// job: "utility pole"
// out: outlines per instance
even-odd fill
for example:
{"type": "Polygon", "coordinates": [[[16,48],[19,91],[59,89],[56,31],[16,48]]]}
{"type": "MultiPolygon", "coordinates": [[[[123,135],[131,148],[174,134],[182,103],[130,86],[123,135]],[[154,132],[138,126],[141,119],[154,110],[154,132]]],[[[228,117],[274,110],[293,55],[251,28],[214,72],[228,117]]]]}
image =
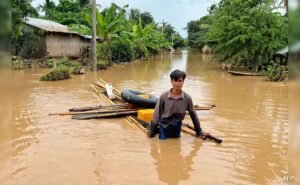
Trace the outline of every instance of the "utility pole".
{"type": "Polygon", "coordinates": [[[161,21],[162,25],[162,31],[161,31],[163,35],[164,31],[164,24],[167,22],[164,22],[164,18],[162,22],[161,21]]]}
{"type": "Polygon", "coordinates": [[[97,40],[96,37],[96,0],[92,0],[92,54],[91,52],[92,56],[92,62],[93,66],[92,70],[95,71],[97,70],[97,62],[96,45],[97,40]]]}
{"type": "MultiPolygon", "coordinates": [[[[164,25],[165,23],[163,18],[162,23],[162,30],[161,31],[163,36],[164,32],[164,25]]],[[[161,58],[162,56],[162,48],[160,49],[161,53],[161,58]]]]}

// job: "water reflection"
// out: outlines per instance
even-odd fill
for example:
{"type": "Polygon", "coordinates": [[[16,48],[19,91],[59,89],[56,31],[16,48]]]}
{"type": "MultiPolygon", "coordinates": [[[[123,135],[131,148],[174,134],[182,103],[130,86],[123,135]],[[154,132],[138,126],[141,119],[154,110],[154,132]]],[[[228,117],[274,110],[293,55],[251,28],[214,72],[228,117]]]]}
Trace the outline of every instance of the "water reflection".
{"type": "Polygon", "coordinates": [[[180,139],[170,139],[165,141],[155,141],[151,142],[151,154],[154,160],[154,164],[156,167],[159,179],[169,185],[178,185],[182,181],[187,181],[190,177],[190,172],[193,171],[192,164],[193,166],[193,158],[195,157],[202,144],[198,141],[191,144],[190,149],[186,148],[180,139]],[[191,150],[188,153],[187,150],[191,150]]]}

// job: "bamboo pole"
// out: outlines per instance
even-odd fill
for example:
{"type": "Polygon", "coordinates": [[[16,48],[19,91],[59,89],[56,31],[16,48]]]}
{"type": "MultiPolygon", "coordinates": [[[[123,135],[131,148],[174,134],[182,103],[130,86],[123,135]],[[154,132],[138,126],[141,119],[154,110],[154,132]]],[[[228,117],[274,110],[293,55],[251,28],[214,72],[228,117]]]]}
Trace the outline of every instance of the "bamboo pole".
{"type": "Polygon", "coordinates": [[[183,132],[193,136],[196,136],[195,133],[196,132],[186,127],[181,127],[181,129],[183,132]]]}
{"type": "Polygon", "coordinates": [[[136,128],[136,126],[131,123],[128,119],[125,119],[128,117],[123,118],[124,121],[133,128],[136,128]]]}
{"type": "MultiPolygon", "coordinates": [[[[137,127],[128,120],[128,118],[131,116],[127,116],[124,118],[122,119],[133,128],[135,128],[137,127]]],[[[105,86],[103,85],[98,84],[94,82],[94,84],[95,84],[104,89],[105,89],[105,86]]],[[[99,95],[99,93],[96,93],[100,96],[104,98],[103,99],[107,100],[108,98],[109,97],[105,97],[103,94],[99,95]]],[[[108,104],[112,105],[117,104],[112,101],[108,101],[108,104]]],[[[97,92],[96,88],[94,86],[91,86],[95,88],[92,88],[97,92]]],[[[104,83],[106,83],[105,81],[104,83]]]]}
{"type": "Polygon", "coordinates": [[[72,119],[78,119],[80,120],[89,119],[106,118],[110,117],[123,116],[129,115],[136,114],[136,111],[125,111],[127,112],[123,111],[125,112],[114,112],[110,113],[96,114],[92,114],[78,115],[74,115],[73,114],[72,119]]]}
{"type": "MultiPolygon", "coordinates": [[[[205,134],[205,136],[204,137],[214,141],[217,143],[220,143],[218,144],[222,143],[222,139],[216,137],[210,134],[205,134]]],[[[183,125],[186,126],[184,127],[194,131],[195,130],[194,127],[186,123],[183,123],[183,125]]]]}
{"type": "MultiPolygon", "coordinates": [[[[99,79],[99,80],[92,82],[95,84],[99,86],[100,86],[100,87],[105,89],[106,87],[107,81],[106,83],[103,79],[99,79]]],[[[113,87],[113,91],[116,95],[121,96],[121,92],[116,89],[113,87]]]]}
{"type": "Polygon", "coordinates": [[[141,125],[141,124],[137,122],[138,121],[131,116],[128,116],[128,120],[129,119],[134,123],[138,126],[136,127],[138,127],[147,134],[147,130],[142,126],[141,125]]]}
{"type": "Polygon", "coordinates": [[[82,112],[95,110],[99,110],[103,109],[108,110],[115,107],[120,108],[127,108],[128,106],[128,104],[118,104],[114,105],[102,105],[87,107],[71,108],[70,107],[69,112],[82,112]]]}
{"type": "Polygon", "coordinates": [[[98,91],[93,84],[90,84],[90,85],[95,92],[99,97],[101,100],[105,102],[105,101],[101,95],[102,94],[98,92],[98,91]]]}
{"type": "MultiPolygon", "coordinates": [[[[100,81],[99,79],[96,83],[97,85],[103,88],[105,88],[106,83],[107,84],[104,80],[100,79],[100,81]],[[101,82],[99,83],[97,83],[97,82],[101,82]]],[[[114,88],[113,87],[113,91],[115,94],[120,96],[121,94],[119,91],[114,88]]],[[[129,123],[131,123],[130,120],[130,118],[134,119],[130,116],[127,116],[124,118],[129,120],[129,123]]],[[[113,101],[112,103],[114,103],[113,101]]]]}
{"type": "Polygon", "coordinates": [[[136,111],[136,114],[138,110],[142,110],[140,109],[133,109],[123,108],[125,109],[120,108],[122,109],[118,109],[104,110],[92,111],[76,112],[66,112],[54,113],[50,113],[49,116],[57,115],[61,116],[70,115],[76,115],[91,114],[95,114],[108,113],[121,112],[132,111],[136,111]]]}

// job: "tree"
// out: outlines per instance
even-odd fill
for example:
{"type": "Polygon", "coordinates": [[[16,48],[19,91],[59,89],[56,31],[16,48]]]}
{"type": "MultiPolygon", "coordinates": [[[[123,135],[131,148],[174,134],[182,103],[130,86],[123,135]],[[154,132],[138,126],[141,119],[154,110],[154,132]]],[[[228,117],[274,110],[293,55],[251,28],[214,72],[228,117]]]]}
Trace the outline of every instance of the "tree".
{"type": "Polygon", "coordinates": [[[131,20],[136,23],[140,22],[139,21],[139,19],[141,15],[140,10],[136,9],[130,9],[129,18],[131,20]]]}
{"type": "Polygon", "coordinates": [[[24,31],[23,21],[26,21],[26,17],[29,16],[35,17],[39,15],[38,14],[36,10],[31,6],[31,1],[33,0],[12,0],[12,29],[13,27],[12,32],[11,39],[13,52],[14,54],[18,54],[24,44],[24,35],[25,29],[24,31]]]}
{"type": "Polygon", "coordinates": [[[163,28],[163,33],[166,39],[167,40],[171,42],[172,40],[172,35],[176,33],[175,28],[171,25],[168,23],[164,23],[163,28]]]}
{"type": "MultiPolygon", "coordinates": [[[[212,15],[208,15],[203,17],[198,20],[194,21],[190,21],[187,26],[188,38],[188,45],[193,48],[196,48],[201,49],[206,43],[207,45],[206,40],[207,34],[212,23],[212,15]]],[[[213,12],[213,10],[214,9],[210,8],[211,12],[213,12]]]]}
{"type": "Polygon", "coordinates": [[[185,41],[181,36],[181,35],[177,33],[173,35],[173,48],[178,49],[176,48],[181,48],[186,46],[185,41]]]}
{"type": "Polygon", "coordinates": [[[89,5],[91,2],[90,0],[77,0],[80,6],[80,7],[84,7],[89,5]]]}
{"type": "Polygon", "coordinates": [[[58,22],[65,25],[69,25],[78,24],[87,25],[87,23],[85,20],[85,14],[87,14],[91,12],[91,7],[90,0],[59,0],[59,2],[56,6],[52,0],[46,0],[44,4],[39,6],[39,10],[40,9],[45,12],[45,18],[48,19],[58,22]]]}
{"type": "Polygon", "coordinates": [[[55,12],[55,7],[56,7],[54,2],[50,0],[45,0],[45,1],[44,5],[39,5],[39,7],[37,8],[41,9],[44,13],[45,11],[45,17],[50,19],[53,18],[54,10],[55,12]]]}
{"type": "Polygon", "coordinates": [[[154,20],[150,12],[144,12],[140,14],[141,21],[143,26],[144,27],[149,24],[154,23],[154,20]]]}
{"type": "Polygon", "coordinates": [[[225,63],[230,63],[235,65],[242,66],[258,71],[271,60],[275,52],[287,44],[287,27],[288,29],[287,18],[282,16],[278,13],[274,12],[269,3],[261,3],[255,0],[249,0],[245,1],[239,0],[222,0],[213,17],[213,20],[207,35],[207,42],[214,41],[212,48],[216,59],[225,63]]]}

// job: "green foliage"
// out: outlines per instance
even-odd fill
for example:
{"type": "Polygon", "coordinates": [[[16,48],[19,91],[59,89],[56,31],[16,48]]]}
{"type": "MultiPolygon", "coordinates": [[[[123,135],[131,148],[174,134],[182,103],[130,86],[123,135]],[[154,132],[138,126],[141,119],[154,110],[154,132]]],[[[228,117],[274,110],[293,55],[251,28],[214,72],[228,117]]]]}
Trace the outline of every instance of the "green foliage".
{"type": "MultiPolygon", "coordinates": [[[[111,6],[101,11],[97,10],[96,14],[97,25],[96,23],[97,36],[102,42],[97,44],[97,55],[100,60],[115,61],[127,61],[135,58],[146,57],[152,54],[158,53],[160,49],[168,49],[171,47],[172,35],[173,37],[175,48],[184,46],[184,40],[174,29],[169,23],[164,26],[165,34],[161,34],[160,30],[154,22],[153,16],[148,12],[141,12],[136,9],[132,9],[128,18],[126,16],[126,12],[128,5],[122,7],[118,6],[113,2],[111,6]]],[[[92,25],[90,0],[59,0],[59,4],[55,4],[53,0],[45,0],[44,4],[39,7],[39,10],[46,12],[44,18],[52,20],[68,26],[70,30],[86,35],[91,35],[92,31],[91,30],[92,25]]],[[[55,67],[61,65],[61,62],[54,60],[46,62],[49,67],[53,66],[55,67]]],[[[34,46],[31,52],[34,52],[34,46]]],[[[35,39],[31,39],[34,43],[35,39]]]]}
{"type": "Polygon", "coordinates": [[[173,48],[178,49],[176,48],[181,48],[186,46],[186,42],[185,41],[179,34],[175,34],[174,36],[173,34],[173,48]]]}
{"type": "MultiPolygon", "coordinates": [[[[172,35],[176,33],[175,28],[168,23],[164,23],[163,28],[163,33],[165,37],[166,40],[170,42],[171,42],[172,38],[172,35]]],[[[157,28],[160,30],[162,30],[162,27],[157,28]]]]}
{"type": "Polygon", "coordinates": [[[43,11],[45,13],[45,17],[47,18],[51,18],[54,17],[55,10],[56,6],[54,2],[50,0],[45,0],[45,1],[44,5],[40,5],[38,8],[38,9],[43,11]]]}
{"type": "Polygon", "coordinates": [[[106,68],[110,65],[109,64],[107,61],[103,60],[98,60],[97,63],[97,70],[101,70],[108,69],[106,68]]]}
{"type": "Polygon", "coordinates": [[[154,24],[149,24],[144,27],[143,27],[141,23],[137,24],[134,24],[132,28],[132,33],[130,34],[130,38],[132,41],[136,59],[137,58],[146,57],[150,54],[150,51],[155,52],[156,52],[161,48],[162,44],[161,42],[164,41],[163,36],[161,33],[154,30],[154,24]]]}
{"type": "Polygon", "coordinates": [[[38,51],[38,43],[40,39],[43,34],[43,31],[41,30],[25,30],[22,37],[22,46],[27,48],[27,56],[30,57],[34,57],[35,52],[38,51]]]}
{"type": "Polygon", "coordinates": [[[70,71],[72,72],[70,73],[76,75],[81,74],[85,74],[85,67],[83,67],[78,61],[77,63],[73,63],[73,64],[70,71]]]}
{"type": "MultiPolygon", "coordinates": [[[[209,29],[212,23],[212,17],[210,14],[209,16],[205,16],[195,21],[190,21],[187,26],[188,38],[188,45],[193,48],[196,48],[201,49],[206,44],[206,40],[209,29]]],[[[213,12],[214,8],[211,8],[212,10],[213,12]]]]}
{"type": "Polygon", "coordinates": [[[52,68],[54,66],[54,62],[55,62],[53,58],[49,58],[51,59],[47,59],[43,61],[44,65],[45,63],[47,67],[52,68]]]}
{"type": "Polygon", "coordinates": [[[118,41],[113,41],[111,47],[112,57],[112,61],[116,62],[131,61],[133,58],[134,51],[133,50],[131,43],[124,40],[116,40],[118,41]]]}
{"type": "Polygon", "coordinates": [[[274,8],[274,1],[270,0],[266,1],[246,0],[221,0],[218,5],[213,5],[208,9],[209,15],[205,16],[198,20],[189,22],[187,27],[188,35],[188,46],[201,49],[206,44],[211,47],[215,58],[219,61],[237,67],[242,67],[259,72],[263,67],[270,65],[270,61],[277,50],[286,46],[288,39],[288,30],[287,17],[280,15],[274,8]]]}
{"type": "Polygon", "coordinates": [[[41,81],[54,81],[66,79],[70,78],[70,69],[65,67],[62,68],[54,69],[45,75],[40,78],[41,81]]]}
{"type": "Polygon", "coordinates": [[[272,57],[275,52],[287,44],[287,19],[278,13],[274,12],[270,5],[266,3],[260,3],[254,0],[248,0],[244,1],[240,0],[222,0],[220,3],[218,8],[214,10],[213,21],[211,26],[207,35],[207,41],[216,41],[212,46],[213,52],[217,60],[222,62],[240,66],[246,66],[257,71],[261,69],[272,57]]]}
{"type": "Polygon", "coordinates": [[[87,26],[88,24],[85,18],[85,15],[91,12],[91,6],[89,2],[91,1],[87,0],[59,0],[59,2],[56,6],[53,0],[45,0],[44,4],[39,6],[38,9],[44,12],[45,12],[45,14],[44,18],[49,19],[62,24],[70,26],[71,25],[77,25],[77,24],[81,25],[85,25],[87,26]]]}
{"type": "Polygon", "coordinates": [[[289,12],[289,43],[290,46],[298,42],[299,42],[300,34],[300,26],[299,28],[300,22],[300,18],[299,20],[300,15],[300,11],[292,9],[290,9],[289,12]]]}
{"type": "Polygon", "coordinates": [[[30,16],[34,17],[38,16],[38,14],[36,10],[31,6],[31,1],[33,0],[13,0],[11,1],[12,13],[12,17],[11,21],[12,25],[11,44],[12,45],[13,53],[18,54],[23,47],[24,41],[24,34],[25,32],[24,27],[22,21],[23,21],[25,17],[30,16]]]}
{"type": "Polygon", "coordinates": [[[129,19],[135,23],[138,23],[140,20],[140,14],[141,14],[140,10],[136,9],[130,9],[129,15],[129,19]]]}
{"type": "MultiPolygon", "coordinates": [[[[114,38],[118,37],[118,33],[122,31],[122,25],[124,24],[125,20],[125,15],[126,11],[125,10],[126,6],[120,10],[118,6],[113,3],[110,8],[106,10],[106,13],[102,13],[97,11],[97,29],[96,27],[97,32],[97,36],[102,39],[106,42],[111,42],[112,38],[114,38]]],[[[84,17],[85,17],[85,21],[87,22],[87,28],[86,26],[83,33],[87,33],[91,34],[92,23],[92,19],[90,13],[86,13],[84,17]]],[[[81,27],[80,29],[73,31],[76,31],[80,33],[82,33],[81,27]]]]}
{"type": "Polygon", "coordinates": [[[285,72],[287,67],[285,66],[284,66],[277,64],[272,64],[274,65],[269,65],[267,68],[266,73],[267,75],[266,80],[273,81],[281,81],[285,79],[285,72]]]}
{"type": "Polygon", "coordinates": [[[58,69],[61,68],[82,68],[82,65],[78,62],[72,61],[67,58],[68,57],[64,57],[62,58],[50,58],[44,61],[45,64],[50,68],[58,69]]]}
{"type": "Polygon", "coordinates": [[[12,58],[12,62],[11,69],[14,70],[20,70],[24,68],[24,59],[20,57],[14,57],[12,58]]]}
{"type": "Polygon", "coordinates": [[[140,17],[143,27],[147,26],[146,25],[154,23],[154,19],[151,14],[151,13],[146,11],[146,12],[141,13],[140,16],[140,17]]]}
{"type": "Polygon", "coordinates": [[[144,27],[149,24],[154,23],[154,19],[150,12],[142,12],[141,14],[140,10],[136,9],[130,9],[129,16],[129,20],[130,20],[137,24],[137,23],[141,22],[142,26],[144,27]]]}
{"type": "Polygon", "coordinates": [[[54,69],[65,68],[72,67],[73,65],[71,61],[66,57],[64,57],[59,59],[53,60],[53,67],[54,69]]]}
{"type": "Polygon", "coordinates": [[[101,44],[97,43],[97,58],[101,60],[108,60],[110,59],[110,55],[107,55],[111,52],[110,51],[109,52],[110,48],[107,43],[103,43],[101,44]]]}

